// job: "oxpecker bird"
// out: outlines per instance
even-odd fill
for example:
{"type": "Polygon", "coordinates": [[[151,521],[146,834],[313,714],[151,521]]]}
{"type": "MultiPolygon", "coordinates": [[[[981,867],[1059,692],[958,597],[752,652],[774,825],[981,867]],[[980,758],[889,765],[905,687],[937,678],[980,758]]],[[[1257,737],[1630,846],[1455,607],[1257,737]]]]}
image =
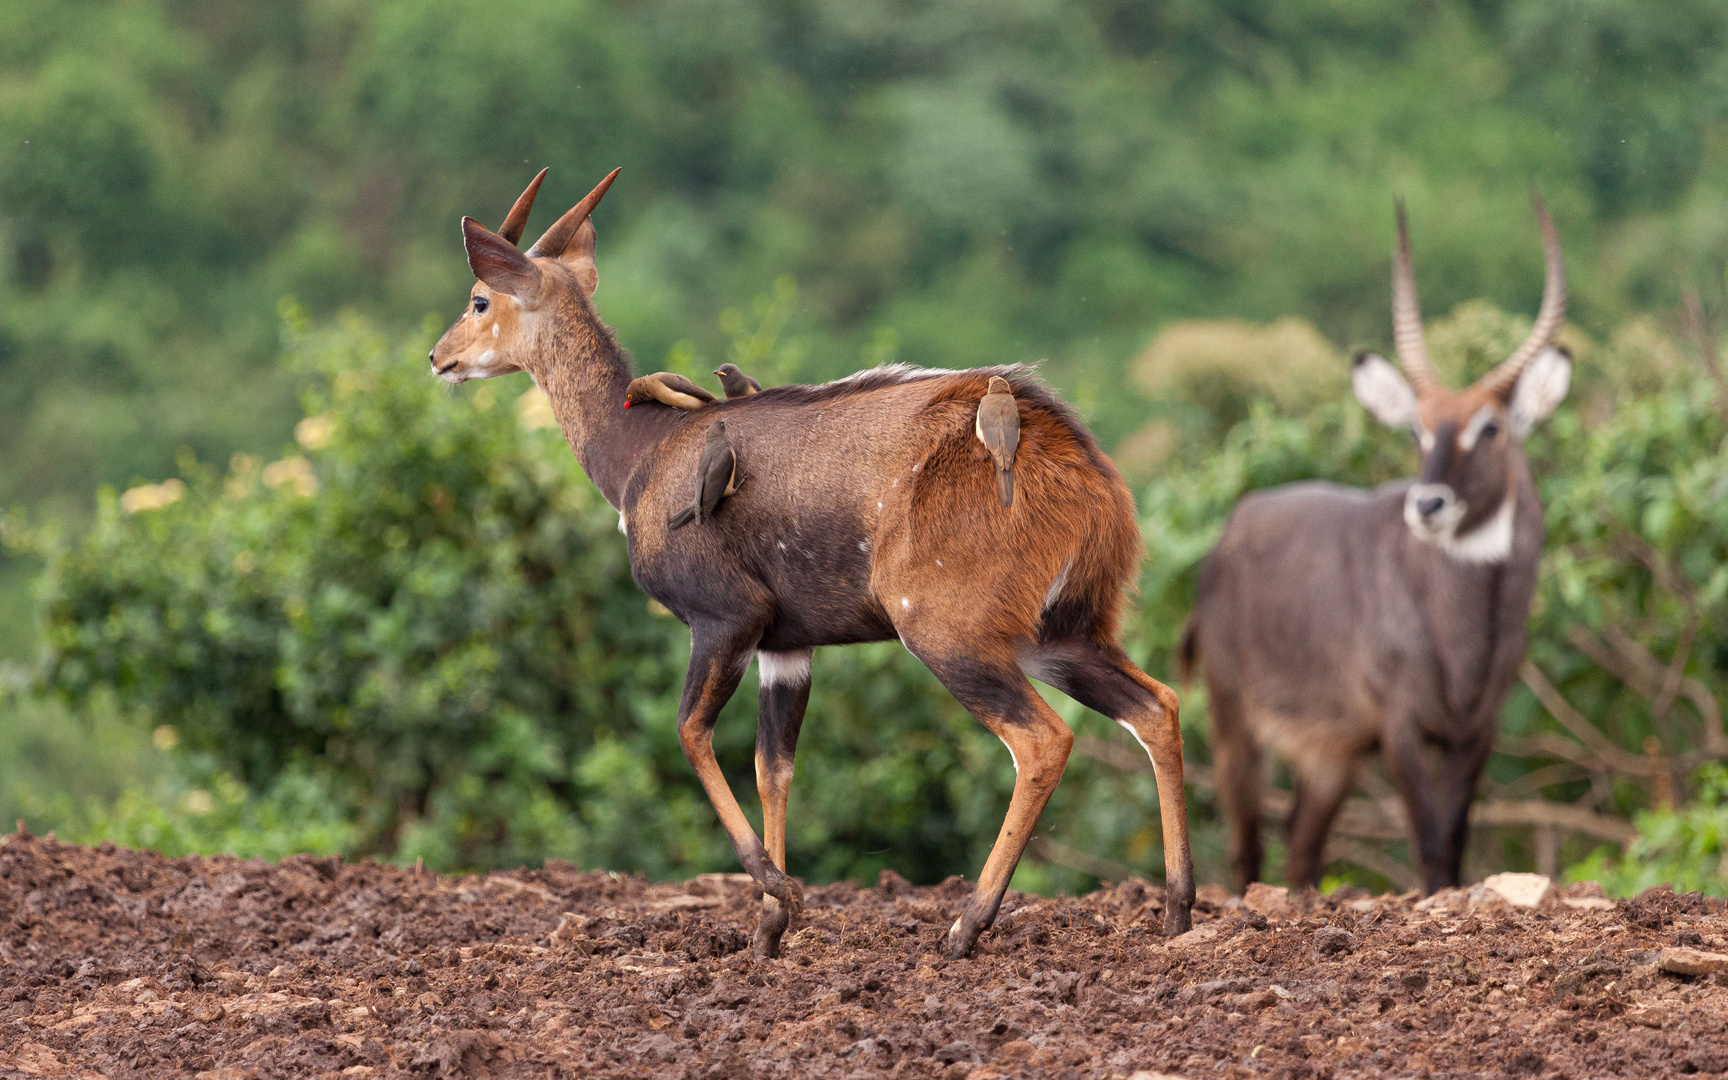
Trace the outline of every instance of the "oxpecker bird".
{"type": "Polygon", "coordinates": [[[749,396],[760,392],[762,388],[758,381],[746,375],[733,363],[727,363],[714,370],[713,374],[719,376],[727,399],[749,396]]]}
{"type": "Polygon", "coordinates": [[[1020,435],[1020,421],[1018,405],[1007,380],[997,375],[989,379],[988,390],[978,408],[975,429],[977,437],[994,459],[999,499],[1004,507],[1010,506],[1013,498],[1013,466],[1020,435]]]}
{"type": "Polygon", "coordinates": [[[633,379],[627,388],[624,408],[651,400],[687,411],[693,411],[717,400],[711,393],[686,377],[670,372],[659,372],[633,379]]]}
{"type": "Polygon", "coordinates": [[[743,481],[743,475],[738,468],[736,454],[727,438],[724,419],[717,419],[707,430],[705,443],[698,462],[694,498],[691,505],[679,511],[668,519],[668,529],[677,529],[693,520],[704,522],[711,518],[721,500],[735,492],[743,481]]]}

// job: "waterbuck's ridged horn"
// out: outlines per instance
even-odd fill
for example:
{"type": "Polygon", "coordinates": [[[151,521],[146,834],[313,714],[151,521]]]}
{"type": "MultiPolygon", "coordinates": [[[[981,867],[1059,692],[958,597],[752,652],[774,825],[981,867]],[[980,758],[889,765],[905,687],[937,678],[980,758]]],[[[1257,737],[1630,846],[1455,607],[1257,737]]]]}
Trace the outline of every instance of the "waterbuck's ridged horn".
{"type": "Polygon", "coordinates": [[[1477,386],[1482,390],[1502,398],[1509,396],[1526,366],[1550,343],[1563,322],[1566,299],[1566,287],[1563,255],[1557,231],[1541,197],[1532,186],[1531,196],[1542,231],[1546,258],[1546,276],[1543,297],[1535,322],[1527,338],[1510,357],[1478,381],[1477,386]]]}
{"type": "Polygon", "coordinates": [[[582,200],[550,226],[527,252],[531,256],[556,258],[561,255],[581,224],[585,221],[611,185],[621,169],[614,169],[582,200]]]}
{"type": "Polygon", "coordinates": [[[1396,200],[1397,242],[1393,265],[1393,319],[1394,341],[1398,358],[1418,396],[1426,396],[1442,386],[1431,365],[1427,352],[1413,270],[1404,203],[1401,198],[1396,200]]]}
{"type": "Polygon", "coordinates": [[[534,178],[515,202],[498,231],[499,235],[513,244],[518,244],[539,189],[549,169],[544,167],[534,178]]]}

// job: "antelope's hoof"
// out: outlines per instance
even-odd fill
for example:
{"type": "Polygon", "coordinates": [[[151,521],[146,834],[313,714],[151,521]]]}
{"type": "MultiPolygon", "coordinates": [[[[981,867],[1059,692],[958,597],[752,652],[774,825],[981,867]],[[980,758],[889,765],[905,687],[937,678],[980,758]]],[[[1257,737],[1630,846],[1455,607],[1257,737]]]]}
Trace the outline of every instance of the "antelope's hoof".
{"type": "Polygon", "coordinates": [[[1191,928],[1191,903],[1168,903],[1164,912],[1164,935],[1173,937],[1188,932],[1191,928]]]}
{"type": "Polygon", "coordinates": [[[797,881],[770,864],[763,869],[760,883],[766,893],[776,899],[785,907],[787,918],[802,911],[802,889],[797,881]]]}
{"type": "Polygon", "coordinates": [[[763,910],[752,938],[752,954],[760,958],[772,959],[779,955],[781,940],[790,923],[790,912],[785,905],[772,896],[764,898],[763,910]]]}
{"type": "Polygon", "coordinates": [[[951,928],[947,936],[945,955],[948,960],[959,960],[970,956],[983,927],[968,926],[964,914],[951,928]]]}

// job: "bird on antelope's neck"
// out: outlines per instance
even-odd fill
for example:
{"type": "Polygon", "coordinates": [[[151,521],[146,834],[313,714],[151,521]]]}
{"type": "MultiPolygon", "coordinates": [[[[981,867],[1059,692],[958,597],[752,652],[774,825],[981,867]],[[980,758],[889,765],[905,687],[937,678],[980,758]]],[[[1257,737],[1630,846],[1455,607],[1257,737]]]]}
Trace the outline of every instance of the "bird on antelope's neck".
{"type": "Polygon", "coordinates": [[[736,454],[727,437],[724,419],[717,419],[708,429],[696,472],[695,492],[692,504],[668,518],[668,529],[677,529],[693,520],[704,522],[711,518],[721,500],[737,491],[744,478],[738,467],[736,454]]]}
{"type": "Polygon", "coordinates": [[[694,411],[717,400],[713,394],[684,376],[669,372],[658,372],[633,379],[627,386],[624,408],[651,400],[686,411],[694,411]]]}
{"type": "Polygon", "coordinates": [[[1013,496],[1013,466],[1020,435],[1019,408],[1008,380],[994,375],[989,381],[987,391],[980,403],[975,424],[976,436],[990,453],[994,461],[999,499],[1003,507],[1010,506],[1013,496]]]}
{"type": "Polygon", "coordinates": [[[758,381],[742,373],[736,364],[726,363],[714,370],[713,374],[719,376],[727,399],[749,396],[760,392],[762,388],[758,381]]]}

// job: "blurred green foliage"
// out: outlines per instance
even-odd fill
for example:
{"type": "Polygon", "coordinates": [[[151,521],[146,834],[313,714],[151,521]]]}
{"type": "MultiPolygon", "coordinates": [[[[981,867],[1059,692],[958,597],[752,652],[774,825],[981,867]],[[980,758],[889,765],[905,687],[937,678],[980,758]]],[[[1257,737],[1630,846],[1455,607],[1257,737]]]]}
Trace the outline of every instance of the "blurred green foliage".
{"type": "Polygon", "coordinates": [[[1718,762],[1703,766],[1695,778],[1697,800],[1684,808],[1644,810],[1636,816],[1639,834],[1621,858],[1605,847],[1567,870],[1568,880],[1596,880],[1612,895],[1633,896],[1652,886],[1668,885],[1676,892],[1697,891],[1716,896],[1728,896],[1728,769],[1718,762]]]}
{"type": "MultiPolygon", "coordinates": [[[[587,482],[524,379],[493,380],[452,393],[421,371],[424,337],[397,348],[359,319],[316,331],[289,308],[291,364],[312,381],[292,452],[269,465],[240,455],[222,472],[183,460],[180,480],[103,496],[96,526],[69,542],[44,533],[47,659],[41,683],[76,708],[125,712],[144,728],[170,724],[180,767],[154,785],[83,806],[38,804],[71,835],[257,853],[307,846],[456,868],[514,865],[550,857],[667,877],[730,867],[733,857],[679,748],[674,725],[687,638],[634,589],[614,514],[587,482]]],[[[1572,643],[1577,631],[1631,636],[1713,699],[1723,682],[1722,577],[1728,529],[1721,399],[1693,356],[1645,323],[1598,343],[1568,330],[1579,364],[1573,399],[1528,444],[1549,511],[1549,549],[1533,624],[1532,656],[1563,694],[1635,762],[1651,750],[1674,767],[1673,783],[1575,764],[1591,756],[1497,755],[1485,787],[1488,797],[1557,797],[1622,817],[1690,798],[1683,765],[1715,754],[1698,696],[1667,705],[1572,643]]],[[[922,881],[977,869],[994,836],[1013,778],[1005,753],[901,647],[889,644],[820,651],[793,795],[790,865],[810,879],[866,878],[889,866],[922,881]]],[[[1365,485],[1405,475],[1415,461],[1409,434],[1381,428],[1348,398],[1289,411],[1267,390],[1213,453],[1175,460],[1140,495],[1148,557],[1127,644],[1147,669],[1170,678],[1170,652],[1190,610],[1196,570],[1237,498],[1253,489],[1315,476],[1365,485]]],[[[1101,876],[1158,875],[1162,854],[1152,779],[1108,749],[1115,727],[1057,697],[1057,708],[1085,737],[1017,880],[1024,889],[1079,888],[1101,876]]],[[[1479,374],[1527,331],[1528,321],[1473,302],[1429,327],[1437,366],[1458,380],[1479,374]]],[[[778,334],[798,296],[786,287],[728,319],[736,356],[753,347],[762,370],[796,370],[803,343],[778,334]]],[[[716,747],[734,788],[752,805],[753,688],[747,683],[720,720],[716,747]]],[[[1570,736],[1522,687],[1505,710],[1508,737],[1570,736]]],[[[1483,866],[1527,865],[1534,856],[1528,830],[1506,829],[1474,853],[1483,866]]],[[[1204,787],[1190,801],[1205,878],[1219,858],[1216,807],[1204,787]]],[[[1185,690],[1183,724],[1191,760],[1207,760],[1205,694],[1198,684],[1185,690]]],[[[1620,876],[1663,865],[1671,839],[1635,845],[1620,876]]],[[[1593,842],[1573,837],[1563,851],[1585,859],[1593,842]]]]}
{"type": "MultiPolygon", "coordinates": [[[[1568,250],[1579,374],[1574,398],[1532,443],[1551,523],[1531,656],[1564,695],[1626,753],[1652,755],[1684,812],[1690,771],[1711,747],[1696,695],[1636,685],[1601,660],[1629,642],[1714,695],[1727,669],[1721,396],[1649,313],[1668,311],[1684,286],[1719,277],[1728,242],[1728,10],[1704,0],[1444,0],[1425,4],[1250,0],[1166,4],[682,0],[484,5],[475,0],[14,0],[0,7],[0,502],[67,529],[14,528],[0,564],[0,656],[39,658],[59,705],[9,691],[0,707],[0,801],[74,834],[263,853],[298,845],[474,867],[556,856],[667,876],[731,865],[672,731],[685,638],[631,587],[614,521],[553,432],[522,428],[519,380],[446,395],[421,368],[427,312],[453,312],[468,283],[456,222],[464,212],[495,222],[537,167],[552,165],[538,225],[617,164],[627,172],[601,208],[601,310],[647,366],[701,374],[729,358],[769,381],[826,379],[887,358],[947,366],[1034,359],[1111,446],[1133,447],[1149,556],[1130,648],[1157,675],[1188,613],[1194,570],[1235,499],[1253,487],[1314,476],[1371,484],[1410,469],[1408,440],[1280,370],[1258,378],[1232,344],[1205,370],[1144,347],[1175,319],[1304,320],[1201,337],[1253,339],[1273,362],[1304,341],[1305,372],[1358,345],[1385,344],[1391,196],[1409,198],[1420,278],[1437,359],[1455,375],[1496,361],[1528,322],[1468,297],[1533,312],[1543,276],[1525,189],[1534,178],[1556,213],[1568,250]],[[26,586],[47,558],[47,638],[27,626],[26,586]],[[147,509],[123,511],[114,492],[166,477],[147,509]],[[165,723],[181,742],[166,754],[141,734],[165,723]],[[296,296],[282,366],[281,297],[296,296]]],[[[1012,772],[999,748],[896,646],[820,653],[792,820],[793,869],[819,879],[896,868],[923,880],[977,867],[999,820],[1012,772]]],[[[1151,778],[1078,756],[1044,823],[1053,841],[1145,873],[1160,861],[1151,778]]],[[[1661,801],[1655,776],[1501,755],[1491,766],[1489,792],[1581,800],[1627,815],[1661,801]]],[[[750,787],[750,685],[720,722],[720,758],[740,792],[750,787]]],[[[1565,733],[1521,688],[1504,713],[1510,738],[1565,733]]],[[[1072,888],[1089,874],[1033,858],[1021,884],[1072,888]]],[[[1204,759],[1204,699],[1194,692],[1183,725],[1204,759]]],[[[1205,798],[1196,801],[1201,859],[1216,856],[1205,798]]],[[[1528,860],[1528,838],[1510,837],[1483,858],[1528,860]]],[[[1123,736],[1061,701],[1084,736],[1123,736]]]]}

